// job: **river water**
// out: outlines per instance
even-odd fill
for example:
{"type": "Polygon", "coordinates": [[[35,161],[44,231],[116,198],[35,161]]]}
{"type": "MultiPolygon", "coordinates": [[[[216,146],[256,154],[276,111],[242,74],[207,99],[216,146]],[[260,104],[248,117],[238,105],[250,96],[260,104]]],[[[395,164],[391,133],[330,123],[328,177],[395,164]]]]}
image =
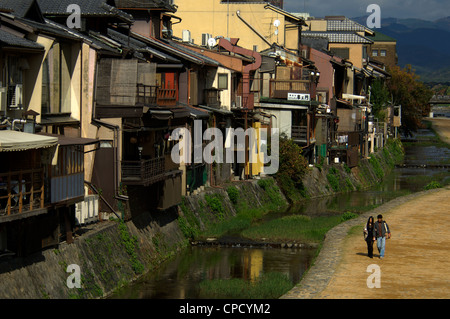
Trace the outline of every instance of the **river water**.
{"type": "MultiPolygon", "coordinates": [[[[283,248],[192,246],[184,250],[168,261],[164,263],[156,270],[144,276],[136,282],[116,292],[111,298],[138,299],[191,299],[208,297],[200,295],[199,284],[202,280],[240,278],[253,281],[266,272],[278,272],[286,274],[294,285],[298,283],[305,270],[309,267],[316,252],[315,248],[283,248]]],[[[288,211],[268,214],[265,218],[269,219],[282,216],[284,214],[301,214],[313,217],[321,215],[341,214],[350,210],[355,212],[362,211],[387,202],[399,196],[419,191],[432,180],[436,180],[443,184],[450,184],[450,173],[448,169],[400,168],[395,168],[385,179],[383,183],[368,190],[347,193],[316,199],[310,199],[301,204],[291,207],[288,211]]],[[[427,164],[446,163],[450,157],[450,149],[439,144],[407,143],[404,164],[427,164]]],[[[414,137],[419,142],[435,136],[430,130],[424,129],[418,131],[414,137]]]]}

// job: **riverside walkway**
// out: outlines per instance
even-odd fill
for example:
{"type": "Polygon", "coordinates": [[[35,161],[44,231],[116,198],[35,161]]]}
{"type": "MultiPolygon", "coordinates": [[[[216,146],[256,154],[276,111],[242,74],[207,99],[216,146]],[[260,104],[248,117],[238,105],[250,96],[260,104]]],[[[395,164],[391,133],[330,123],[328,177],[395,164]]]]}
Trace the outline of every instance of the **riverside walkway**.
{"type": "Polygon", "coordinates": [[[447,273],[450,268],[450,227],[450,188],[443,188],[413,194],[395,199],[357,218],[339,225],[328,232],[322,249],[313,266],[298,285],[281,298],[287,299],[306,298],[390,298],[394,299],[437,298],[450,298],[450,278],[447,273]],[[378,250],[374,244],[374,259],[367,258],[367,249],[362,234],[363,225],[370,215],[376,217],[380,212],[391,228],[392,238],[386,241],[386,253],[384,259],[379,259],[378,250]],[[369,288],[366,281],[373,272],[367,272],[367,267],[372,264],[379,266],[381,288],[369,288]]]}
{"type": "MultiPolygon", "coordinates": [[[[298,285],[281,297],[282,299],[335,298],[379,299],[383,298],[400,299],[429,299],[450,298],[450,277],[447,272],[450,267],[450,187],[446,187],[412,194],[397,198],[375,209],[335,227],[327,233],[323,246],[313,265],[298,285]],[[369,216],[375,217],[381,213],[389,226],[393,237],[386,241],[386,249],[385,258],[379,259],[378,251],[374,242],[374,259],[367,258],[367,247],[362,234],[363,227],[369,216]],[[367,281],[372,272],[367,270],[369,265],[379,266],[381,288],[368,288],[367,281]]],[[[450,119],[426,119],[432,122],[433,127],[443,141],[450,143],[450,119]]]]}

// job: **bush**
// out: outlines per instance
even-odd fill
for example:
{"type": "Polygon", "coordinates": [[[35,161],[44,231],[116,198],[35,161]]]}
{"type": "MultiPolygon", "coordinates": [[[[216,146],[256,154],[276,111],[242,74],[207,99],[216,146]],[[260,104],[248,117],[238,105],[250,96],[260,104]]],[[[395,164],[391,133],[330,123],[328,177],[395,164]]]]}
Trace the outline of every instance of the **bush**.
{"type": "Polygon", "coordinates": [[[239,197],[239,193],[238,189],[234,186],[229,186],[226,191],[227,191],[229,197],[232,203],[236,205],[238,201],[239,197]]]}
{"type": "Polygon", "coordinates": [[[341,219],[342,222],[358,217],[359,215],[355,213],[351,212],[344,212],[346,213],[342,214],[341,219]]]}
{"type": "Polygon", "coordinates": [[[431,182],[424,187],[425,190],[435,189],[438,188],[442,188],[442,186],[439,182],[435,181],[433,181],[431,182]]]}

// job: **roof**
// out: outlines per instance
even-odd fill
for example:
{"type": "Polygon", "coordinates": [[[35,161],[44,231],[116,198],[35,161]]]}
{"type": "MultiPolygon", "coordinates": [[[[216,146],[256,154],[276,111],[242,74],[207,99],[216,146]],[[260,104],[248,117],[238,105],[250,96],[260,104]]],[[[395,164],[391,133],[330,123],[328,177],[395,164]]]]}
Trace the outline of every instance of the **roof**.
{"type": "Polygon", "coordinates": [[[78,137],[70,137],[62,135],[46,133],[40,132],[42,133],[37,133],[37,135],[51,137],[57,138],[58,142],[58,144],[62,146],[81,145],[89,145],[99,143],[100,141],[99,139],[95,139],[78,137]]]}
{"type": "Polygon", "coordinates": [[[156,48],[161,51],[169,53],[170,55],[174,55],[178,57],[193,63],[200,65],[208,65],[219,66],[220,63],[212,59],[194,51],[187,48],[179,44],[174,41],[159,39],[144,36],[132,31],[131,35],[135,38],[146,43],[153,48],[157,47],[156,48]]]}
{"type": "Polygon", "coordinates": [[[108,37],[120,43],[125,46],[128,46],[137,51],[142,52],[146,52],[151,54],[157,58],[167,62],[174,63],[180,63],[181,61],[165,53],[153,48],[149,47],[146,43],[135,38],[124,34],[115,30],[109,28],[107,31],[108,37]]]}
{"type": "Polygon", "coordinates": [[[316,31],[303,31],[301,36],[325,38],[328,38],[329,43],[355,43],[370,44],[374,42],[367,37],[362,36],[354,32],[332,32],[326,31],[328,32],[316,31]]]}
{"type": "Polygon", "coordinates": [[[33,149],[48,148],[57,145],[58,141],[58,138],[54,137],[40,135],[9,130],[2,130],[0,133],[0,152],[9,151],[21,151],[33,149]]]}
{"type": "Polygon", "coordinates": [[[327,22],[327,31],[356,31],[354,32],[363,31],[367,31],[371,33],[373,32],[373,31],[362,25],[356,22],[345,17],[328,17],[326,18],[327,22]]]}
{"type": "MultiPolygon", "coordinates": [[[[108,0],[77,0],[76,3],[80,7],[81,11],[81,15],[85,17],[116,17],[130,23],[134,21],[133,16],[110,5],[105,2],[108,0]]],[[[73,13],[67,10],[69,5],[74,4],[74,0],[37,0],[41,9],[42,13],[47,16],[52,15],[58,15],[67,16],[73,13]]]]}
{"type": "Polygon", "coordinates": [[[378,31],[374,31],[374,34],[366,37],[368,38],[375,42],[396,42],[398,41],[394,38],[384,34],[378,31]]]}
{"type": "Polygon", "coordinates": [[[14,47],[30,49],[39,50],[44,50],[44,46],[40,44],[27,39],[16,36],[6,31],[0,29],[0,47],[14,47]]]}
{"type": "Polygon", "coordinates": [[[175,5],[169,3],[169,1],[163,0],[116,0],[115,3],[116,7],[122,9],[161,9],[173,12],[176,12],[176,6],[173,6],[175,5]]]}
{"type": "Polygon", "coordinates": [[[24,17],[33,4],[34,0],[1,0],[0,4],[0,8],[10,10],[15,16],[24,17]]]}

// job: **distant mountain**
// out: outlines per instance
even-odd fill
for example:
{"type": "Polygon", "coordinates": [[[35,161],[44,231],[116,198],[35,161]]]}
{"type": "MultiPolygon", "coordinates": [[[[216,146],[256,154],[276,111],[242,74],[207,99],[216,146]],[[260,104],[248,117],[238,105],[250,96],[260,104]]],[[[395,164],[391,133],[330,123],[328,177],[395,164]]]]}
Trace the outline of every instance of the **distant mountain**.
{"type": "MultiPolygon", "coordinates": [[[[411,64],[416,73],[421,76],[421,80],[425,82],[450,82],[450,16],[435,21],[431,21],[419,19],[412,19],[382,18],[381,28],[375,30],[397,39],[397,49],[399,60],[398,65],[403,67],[407,64],[411,64]]],[[[351,19],[365,25],[367,17],[357,17],[351,19]]]]}

